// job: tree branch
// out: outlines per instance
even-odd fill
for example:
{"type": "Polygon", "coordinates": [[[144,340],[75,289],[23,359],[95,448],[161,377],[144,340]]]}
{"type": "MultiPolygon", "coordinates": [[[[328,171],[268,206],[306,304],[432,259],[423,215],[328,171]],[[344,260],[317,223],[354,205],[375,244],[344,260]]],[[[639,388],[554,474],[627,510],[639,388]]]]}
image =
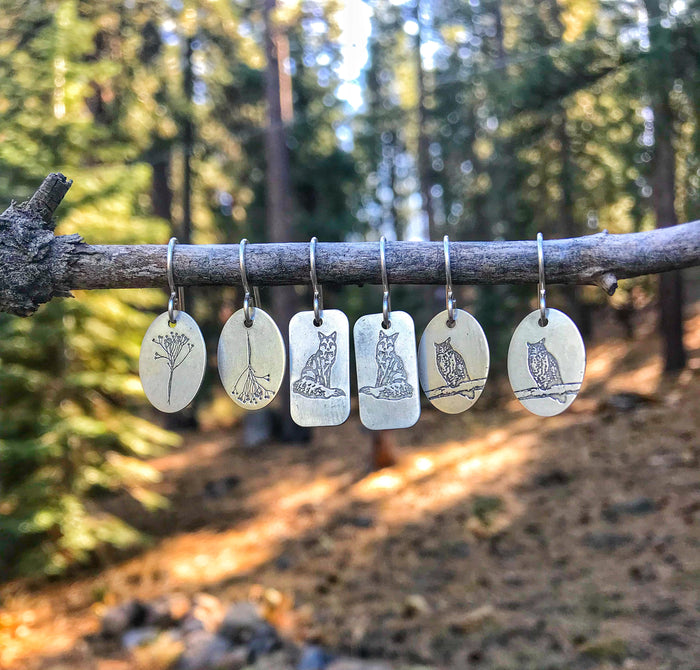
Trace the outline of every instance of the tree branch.
{"type": "Polygon", "coordinates": [[[63,174],[52,173],[44,181],[31,199],[18,205],[12,202],[9,208],[0,215],[0,310],[22,316],[29,316],[42,304],[57,296],[64,297],[70,296],[69,285],[65,280],[77,258],[76,250],[83,245],[80,235],[55,237],[52,215],[72,184],[63,174]]]}
{"type": "MultiPolygon", "coordinates": [[[[12,205],[0,218],[0,311],[27,316],[52,297],[69,295],[71,289],[166,287],[166,245],[84,245],[79,235],[53,237],[51,226],[41,215],[53,211],[71,183],[65,180],[62,196],[56,198],[54,186],[33,210],[34,198],[24,205],[12,205]]],[[[603,233],[578,238],[544,241],[546,281],[551,284],[595,284],[612,294],[620,279],[700,265],[700,221],[652,231],[619,235],[603,233]]],[[[538,277],[536,241],[450,243],[453,284],[536,284],[538,277]]],[[[241,285],[237,245],[177,245],[174,256],[175,278],[178,285],[241,285]]],[[[245,248],[249,283],[259,286],[309,284],[309,244],[287,243],[283,244],[250,244],[245,248]]],[[[318,243],[317,248],[317,272],[320,283],[344,284],[381,284],[378,243],[318,243]]],[[[443,284],[445,279],[442,242],[388,242],[387,263],[390,284],[443,284]]]]}

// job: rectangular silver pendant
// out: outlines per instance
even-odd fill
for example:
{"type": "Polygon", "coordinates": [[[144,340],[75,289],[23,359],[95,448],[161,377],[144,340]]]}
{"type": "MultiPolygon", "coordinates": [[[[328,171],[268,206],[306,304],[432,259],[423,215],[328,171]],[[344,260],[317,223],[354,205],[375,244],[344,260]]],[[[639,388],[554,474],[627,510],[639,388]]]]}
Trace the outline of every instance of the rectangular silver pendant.
{"type": "Polygon", "coordinates": [[[348,418],[350,409],[349,334],[349,324],[346,315],[341,310],[323,309],[322,322],[318,327],[314,323],[314,311],[301,312],[294,315],[289,324],[290,392],[290,410],[292,419],[299,425],[304,427],[333,426],[341,424],[348,418]]]}
{"type": "Polygon", "coordinates": [[[386,329],[382,327],[383,317],[381,313],[362,316],[354,325],[354,335],[360,418],[363,425],[372,430],[404,428],[414,425],[420,416],[420,400],[414,323],[410,315],[402,311],[391,311],[390,316],[390,327],[386,329]]]}

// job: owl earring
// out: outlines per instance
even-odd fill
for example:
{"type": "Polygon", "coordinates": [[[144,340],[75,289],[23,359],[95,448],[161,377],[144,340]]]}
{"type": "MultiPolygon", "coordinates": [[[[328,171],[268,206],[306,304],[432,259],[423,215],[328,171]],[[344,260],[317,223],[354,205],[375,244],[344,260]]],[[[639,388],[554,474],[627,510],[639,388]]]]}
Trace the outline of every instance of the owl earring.
{"type": "Polygon", "coordinates": [[[316,269],[316,251],[317,237],[312,237],[310,244],[310,275],[313,291],[313,310],[296,313],[289,323],[290,396],[290,411],[292,419],[300,426],[308,427],[341,425],[348,417],[350,409],[349,332],[348,317],[341,311],[336,309],[324,310],[322,288],[318,283],[316,269]]]}
{"type": "Polygon", "coordinates": [[[561,311],[546,307],[546,294],[543,241],[542,233],[537,234],[537,246],[539,277],[538,287],[539,299],[539,308],[525,317],[515,330],[510,343],[508,355],[508,373],[510,382],[516,397],[526,409],[539,416],[555,416],[568,408],[577,396],[584,377],[586,362],[585,348],[581,335],[573,321],[561,311]]]}
{"type": "Polygon", "coordinates": [[[433,406],[445,413],[454,414],[467,410],[478,400],[483,390],[489,370],[489,347],[481,326],[473,316],[464,310],[456,309],[453,295],[449,238],[445,235],[443,241],[446,281],[446,309],[435,316],[427,325],[419,344],[418,355],[419,378],[422,389],[433,406]]]}

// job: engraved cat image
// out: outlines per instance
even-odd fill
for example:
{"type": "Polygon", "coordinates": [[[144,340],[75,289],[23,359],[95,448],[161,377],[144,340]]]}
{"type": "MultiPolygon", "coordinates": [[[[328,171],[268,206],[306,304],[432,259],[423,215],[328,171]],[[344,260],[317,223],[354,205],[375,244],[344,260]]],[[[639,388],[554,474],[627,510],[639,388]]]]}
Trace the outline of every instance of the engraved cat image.
{"type": "Polygon", "coordinates": [[[345,396],[343,389],[331,387],[331,372],[337,356],[337,335],[336,330],[327,336],[318,330],[319,341],[317,350],[309,357],[301,371],[299,379],[293,383],[293,392],[311,398],[327,398],[341,396],[345,396]]]}
{"type": "Polygon", "coordinates": [[[451,346],[451,337],[448,337],[444,342],[434,342],[435,350],[435,358],[438,371],[445,381],[447,385],[454,388],[471,379],[468,373],[465,362],[461,354],[451,346]]]}
{"type": "Polygon", "coordinates": [[[392,400],[399,400],[412,397],[414,390],[412,385],[408,383],[406,370],[402,358],[396,353],[395,343],[399,333],[388,335],[380,330],[375,355],[378,370],[375,387],[364,386],[360,389],[360,393],[365,393],[379,399],[392,400]]]}
{"type": "MultiPolygon", "coordinates": [[[[544,391],[548,390],[553,386],[562,384],[562,379],[558,362],[554,355],[548,351],[545,345],[545,337],[539,341],[534,343],[527,342],[528,356],[527,363],[530,374],[539,388],[544,391]]],[[[552,393],[547,396],[563,404],[566,403],[566,393],[552,393]]]]}

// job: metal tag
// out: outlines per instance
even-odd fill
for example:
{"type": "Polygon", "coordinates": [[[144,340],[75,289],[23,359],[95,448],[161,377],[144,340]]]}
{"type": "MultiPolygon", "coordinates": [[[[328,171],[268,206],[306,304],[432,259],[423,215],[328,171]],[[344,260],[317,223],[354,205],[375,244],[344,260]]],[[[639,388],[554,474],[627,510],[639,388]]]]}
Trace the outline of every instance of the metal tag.
{"type": "Polygon", "coordinates": [[[441,411],[450,414],[460,413],[470,408],[480,396],[483,390],[489,370],[489,348],[484,332],[478,322],[470,313],[456,308],[452,325],[448,325],[448,311],[444,310],[435,316],[426,327],[420,341],[418,353],[419,378],[422,389],[432,405],[441,411]]]}
{"type": "Polygon", "coordinates": [[[359,396],[359,411],[362,424],[372,430],[404,428],[414,425],[420,416],[420,398],[419,394],[414,323],[410,315],[402,311],[391,311],[390,316],[390,328],[384,329],[382,324],[384,318],[382,313],[363,316],[354,325],[354,337],[359,396]]]}
{"type": "Polygon", "coordinates": [[[247,410],[256,410],[264,408],[273,400],[279,390],[284,374],[286,363],[285,345],[281,334],[275,322],[266,312],[259,308],[253,308],[252,313],[252,326],[246,327],[244,309],[237,310],[225,324],[220,335],[218,346],[218,366],[221,382],[234,403],[247,410]]]}
{"type": "Polygon", "coordinates": [[[206,351],[204,339],[198,326],[193,318],[184,311],[178,311],[174,324],[170,325],[168,312],[164,312],[154,319],[146,332],[141,345],[139,364],[139,374],[144,391],[150,403],[161,412],[172,413],[182,410],[193,400],[201,385],[206,367],[206,351]]]}
{"type": "Polygon", "coordinates": [[[586,359],[584,343],[575,323],[566,315],[559,310],[548,308],[546,312],[547,326],[539,326],[540,310],[534,311],[524,318],[515,330],[510,343],[508,355],[508,374],[514,393],[523,406],[531,412],[540,416],[555,416],[568,408],[577,396],[584,378],[586,359]]]}
{"type": "Polygon", "coordinates": [[[294,314],[289,325],[290,393],[290,410],[292,418],[298,425],[308,427],[341,425],[348,417],[350,409],[349,334],[349,325],[347,317],[342,311],[334,309],[323,309],[321,326],[314,325],[314,311],[306,311],[294,314]]]}

